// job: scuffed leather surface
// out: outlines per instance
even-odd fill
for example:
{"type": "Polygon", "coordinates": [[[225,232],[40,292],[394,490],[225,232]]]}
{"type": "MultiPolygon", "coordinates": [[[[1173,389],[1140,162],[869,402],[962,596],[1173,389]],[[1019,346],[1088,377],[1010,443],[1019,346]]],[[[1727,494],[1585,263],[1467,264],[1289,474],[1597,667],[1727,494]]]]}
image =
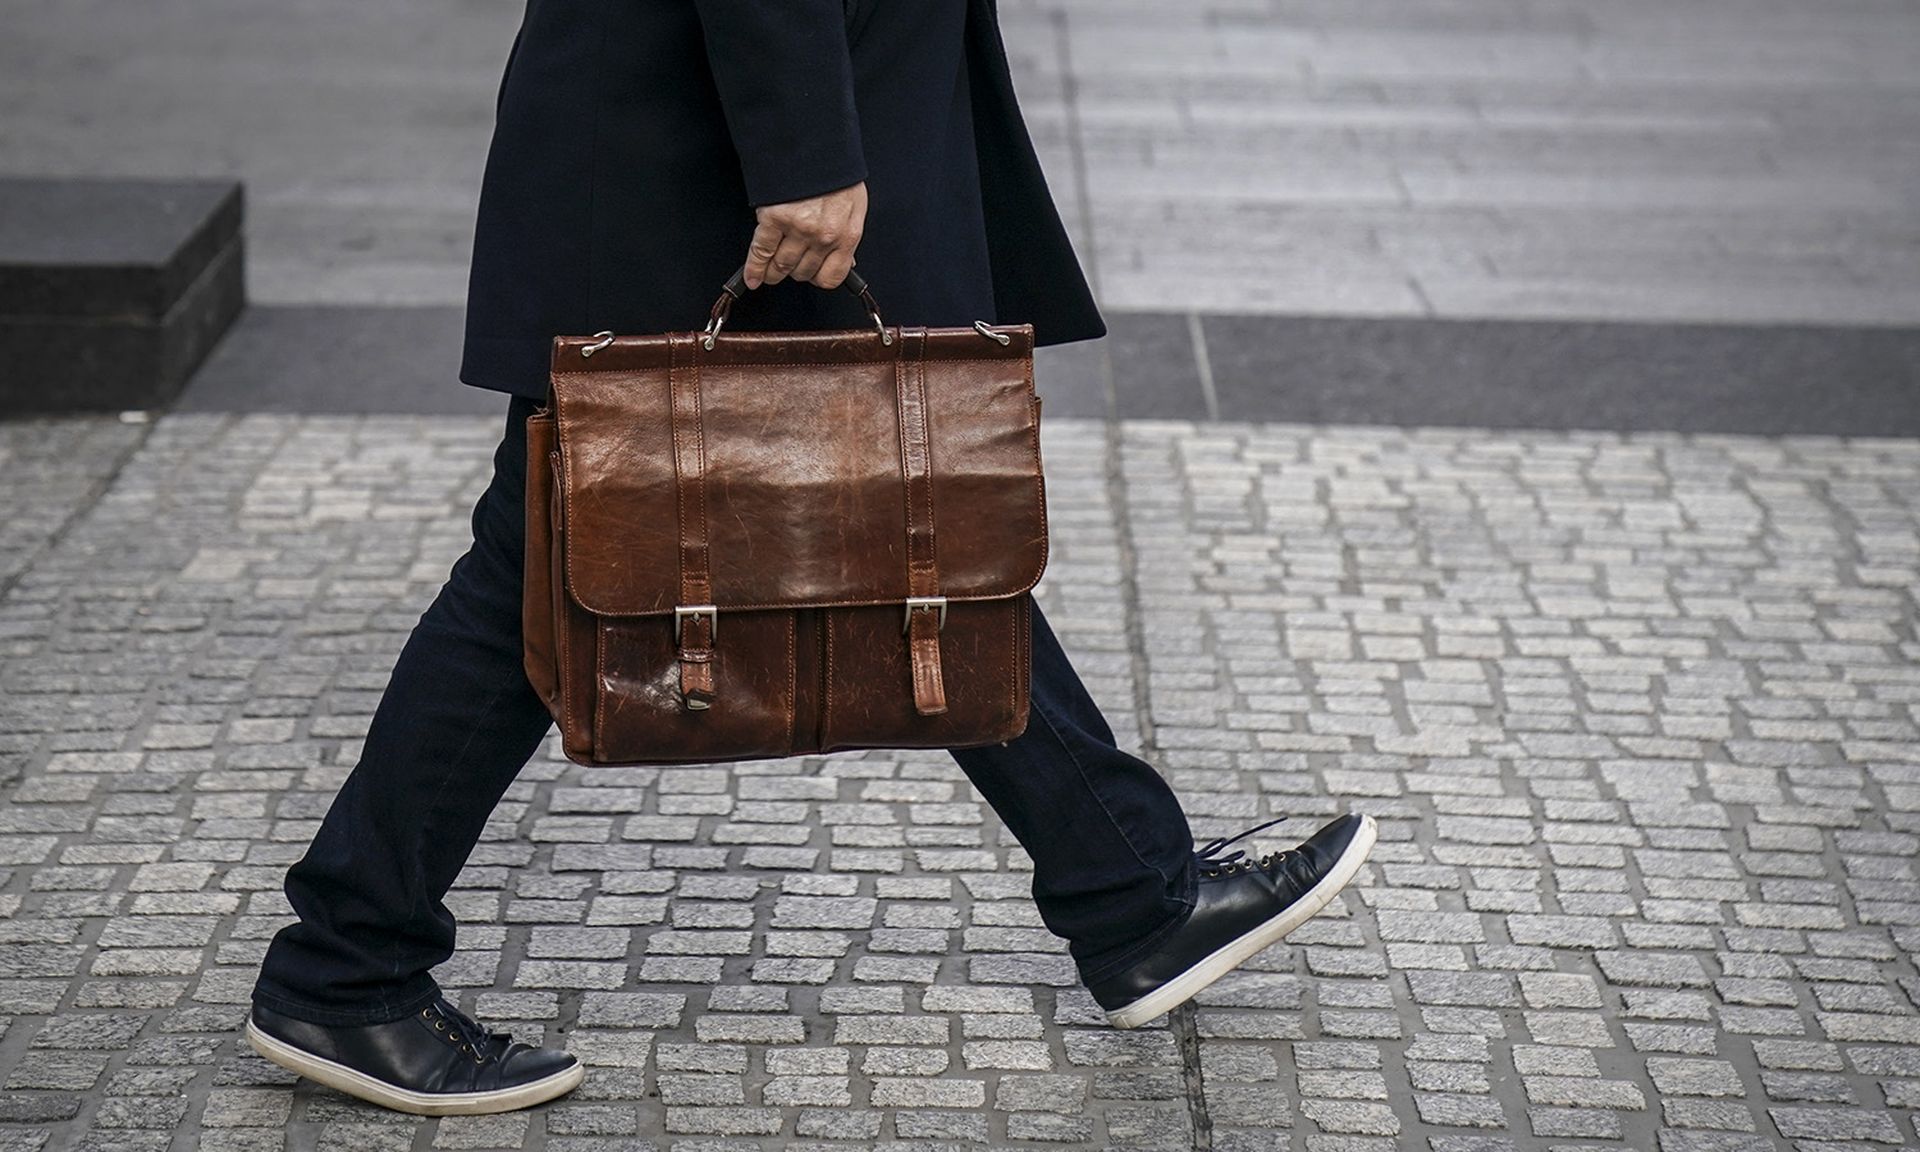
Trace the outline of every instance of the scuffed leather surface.
{"type": "MultiPolygon", "coordinates": [[[[595,764],[592,718],[598,659],[598,620],[566,595],[562,551],[556,537],[550,549],[551,583],[560,687],[558,709],[549,707],[561,730],[563,750],[573,761],[595,764]]],[[[562,523],[561,455],[556,449],[550,460],[554,480],[551,520],[540,530],[552,536],[562,523]]]]}
{"type": "Polygon", "coordinates": [[[948,685],[946,711],[928,716],[917,712],[909,648],[901,633],[902,611],[897,605],[828,610],[823,614],[826,630],[826,702],[822,719],[822,751],[866,747],[952,747],[1007,741],[1024,731],[1028,717],[1030,661],[1022,659],[1009,677],[1008,652],[1030,652],[1030,611],[1025,596],[1012,599],[953,605],[941,637],[941,662],[948,685]]]}
{"type": "MultiPolygon", "coordinates": [[[[715,368],[751,365],[893,363],[900,354],[899,328],[893,328],[897,340],[891,345],[882,343],[873,327],[811,332],[726,331],[717,339],[715,349],[701,351],[702,364],[715,368]]],[[[551,371],[557,375],[585,371],[609,373],[668,369],[672,354],[669,335],[621,335],[586,361],[580,358],[580,349],[600,341],[592,336],[561,336],[553,341],[551,371]]],[[[1035,346],[1031,324],[994,326],[992,330],[1010,338],[1004,346],[970,328],[928,328],[926,354],[930,360],[948,360],[976,366],[997,361],[1023,371],[1035,346]]]]}
{"type": "Polygon", "coordinates": [[[527,457],[525,586],[523,608],[523,663],[530,683],[551,712],[557,707],[558,675],[552,584],[555,572],[551,552],[551,521],[555,475],[548,459],[554,450],[555,426],[551,414],[537,414],[526,420],[527,457]]]}
{"type": "Polygon", "coordinates": [[[888,347],[872,332],[723,335],[713,353],[698,350],[698,388],[685,390],[691,347],[687,335],[623,338],[585,358],[583,338],[556,340],[550,406],[529,421],[529,451],[549,461],[541,481],[528,480],[527,667],[560,726],[564,751],[590,765],[741,760],[859,747],[962,747],[1014,739],[1028,723],[1031,591],[1047,561],[1046,509],[1031,370],[1032,329],[1003,327],[1005,346],[970,329],[906,330],[888,347]],[[687,710],[683,656],[673,637],[673,607],[686,601],[688,557],[707,569],[720,623],[710,647],[700,629],[702,667],[714,677],[710,707],[687,710]],[[947,596],[947,625],[935,633],[930,611],[907,636],[903,605],[908,594],[947,596]],[[925,444],[902,442],[902,386],[914,384],[905,411],[919,419],[925,444]],[[702,530],[688,537],[682,518],[704,505],[702,530]],[[670,382],[677,369],[684,384],[677,414],[670,382]],[[689,474],[702,477],[699,501],[687,494],[689,474]]]}
{"type": "Polygon", "coordinates": [[[732,757],[781,757],[791,751],[793,730],[795,615],[791,610],[740,613],[723,619],[710,666],[714,680],[714,702],[707,710],[691,711],[681,708],[679,653],[673,642],[671,618],[600,617],[598,637],[599,664],[593,730],[595,761],[632,762],[659,755],[668,747],[676,757],[692,760],[732,757]]]}
{"type": "MultiPolygon", "coordinates": [[[[901,602],[910,594],[905,554],[907,531],[896,407],[896,351],[869,333],[724,336],[698,365],[708,478],[706,505],[714,603],[725,609],[901,602]]],[[[569,594],[588,611],[603,615],[670,614],[679,592],[679,540],[666,337],[635,337],[581,358],[578,343],[558,341],[553,385],[563,463],[565,571],[569,594]]],[[[950,600],[1010,596],[1034,586],[1047,557],[1046,519],[1031,376],[1031,329],[1020,326],[1006,349],[970,329],[929,334],[925,368],[941,590],[950,600]]]]}
{"type": "Polygon", "coordinates": [[[1296,848],[1289,851],[1270,867],[1253,867],[1215,878],[1202,878],[1197,886],[1196,904],[1186,921],[1131,966],[1088,986],[1100,1007],[1110,1010],[1125,1006],[1168,983],[1223,946],[1260,926],[1303,897],[1332,867],[1362,825],[1361,817],[1349,815],[1334,821],[1296,848]]]}
{"type": "MultiPolygon", "coordinates": [[[[688,333],[670,337],[669,397],[676,499],[675,514],[679,529],[677,604],[685,607],[715,604],[711,578],[707,470],[709,465],[698,354],[698,338],[688,333]]],[[[679,621],[678,652],[680,697],[686,707],[705,709],[715,694],[715,620],[702,613],[679,621]]]]}

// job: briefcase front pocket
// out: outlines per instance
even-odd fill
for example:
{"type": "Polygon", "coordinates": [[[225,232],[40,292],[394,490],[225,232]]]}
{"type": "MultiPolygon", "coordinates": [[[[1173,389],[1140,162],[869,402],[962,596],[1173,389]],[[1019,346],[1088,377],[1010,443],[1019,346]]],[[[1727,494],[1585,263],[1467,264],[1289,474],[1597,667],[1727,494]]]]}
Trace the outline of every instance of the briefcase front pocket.
{"type": "Polygon", "coordinates": [[[1009,740],[1024,731],[1028,710],[1028,660],[1021,660],[1008,677],[1006,652],[1027,653],[1030,646],[1030,597],[952,605],[941,633],[941,671],[948,683],[990,686],[998,691],[948,692],[948,710],[933,716],[920,715],[915,706],[911,660],[901,640],[902,613],[899,607],[879,606],[826,610],[820,745],[827,750],[866,747],[936,746],[959,747],[1009,740]]]}
{"type": "Polygon", "coordinates": [[[761,611],[728,615],[725,644],[716,644],[712,659],[716,702],[705,710],[688,710],[682,705],[680,661],[671,618],[602,618],[598,621],[596,687],[592,723],[593,759],[605,763],[641,762],[668,755],[690,761],[776,758],[794,753],[795,703],[794,611],[761,611]]]}
{"type": "Polygon", "coordinates": [[[998,692],[954,692],[945,713],[924,717],[914,707],[911,663],[901,642],[902,609],[883,606],[732,613],[727,619],[725,641],[714,648],[714,701],[704,710],[685,709],[680,689],[680,661],[670,622],[659,618],[601,618],[595,626],[595,690],[584,735],[591,739],[590,758],[600,764],[645,763],[667,756],[686,762],[764,759],[845,749],[925,746],[960,747],[1011,739],[1025,730],[1030,676],[1023,663],[1012,677],[1004,676],[1007,653],[1029,650],[1030,598],[1024,597],[954,606],[943,630],[943,672],[957,681],[998,685],[998,692]]]}

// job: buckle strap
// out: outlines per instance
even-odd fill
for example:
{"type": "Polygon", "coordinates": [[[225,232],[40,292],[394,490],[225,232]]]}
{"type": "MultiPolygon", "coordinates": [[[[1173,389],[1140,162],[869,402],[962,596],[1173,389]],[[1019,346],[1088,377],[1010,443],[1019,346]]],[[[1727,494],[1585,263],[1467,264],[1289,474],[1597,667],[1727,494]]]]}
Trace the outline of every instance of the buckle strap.
{"type": "Polygon", "coordinates": [[[906,602],[902,631],[907,637],[915,695],[916,709],[925,714],[935,714],[945,710],[944,675],[940,657],[939,635],[945,626],[948,602],[944,596],[931,597],[909,597],[906,602]]]}
{"type": "Polygon", "coordinates": [[[947,603],[941,599],[941,571],[933,537],[933,454],[927,433],[927,329],[909,328],[900,332],[900,358],[893,362],[900,429],[900,476],[906,480],[906,650],[914,672],[914,710],[925,716],[938,716],[947,709],[947,679],[941,668],[941,626],[947,622],[947,603]]]}
{"type": "Polygon", "coordinates": [[[947,710],[940,646],[940,633],[936,615],[928,611],[914,612],[909,632],[909,649],[916,710],[920,715],[937,715],[947,710]]]}
{"type": "Polygon", "coordinates": [[[932,485],[932,471],[925,382],[926,329],[922,328],[903,330],[903,346],[896,365],[897,416],[905,494],[909,597],[906,622],[916,711],[922,715],[938,715],[947,710],[940,646],[940,633],[946,606],[940,601],[932,485]]]}
{"type": "Polygon", "coordinates": [[[675,615],[675,638],[678,651],[681,697],[686,710],[705,710],[716,696],[713,669],[718,617],[713,605],[705,483],[706,464],[696,337],[676,335],[669,342],[669,383],[678,517],[680,576],[679,605],[675,615]],[[683,353],[690,363],[681,364],[683,353]]]}

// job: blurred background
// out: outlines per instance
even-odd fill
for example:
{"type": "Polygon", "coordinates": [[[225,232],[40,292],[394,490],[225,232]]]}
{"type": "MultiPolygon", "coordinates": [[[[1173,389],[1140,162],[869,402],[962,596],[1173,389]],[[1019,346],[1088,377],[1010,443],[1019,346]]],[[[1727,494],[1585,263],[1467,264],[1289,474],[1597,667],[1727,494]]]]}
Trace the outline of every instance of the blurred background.
{"type": "Polygon", "coordinates": [[[264,943],[290,915],[279,884],[346,775],[400,644],[465,545],[506,400],[455,381],[473,216],[501,71],[521,13],[509,0],[0,0],[0,1149],[550,1148],[566,1152],[1051,1147],[1289,1152],[1843,1152],[1920,1142],[1920,7],[1912,0],[1001,0],[1002,23],[1029,123],[1112,330],[1107,341],[1042,351],[1051,556],[1041,600],[1119,736],[1166,772],[1201,839],[1287,815],[1269,850],[1349,807],[1377,815],[1383,843],[1342,903],[1156,1028],[1109,1032],[1027,899],[1026,857],[944,756],[883,754],[700,769],[581,771],[550,748],[516,782],[454,892],[461,951],[434,976],[482,1019],[583,1053],[588,1086],[538,1113],[419,1122],[282,1076],[235,1037],[264,943]]]}
{"type": "MultiPolygon", "coordinates": [[[[1913,327],[1920,314],[1920,31],[1906,0],[1682,0],[1254,0],[1181,4],[1146,0],[1008,0],[1002,18],[1026,112],[1102,303],[1119,316],[1109,358],[1081,349],[1045,375],[1057,413],[1779,431],[1915,429],[1913,327]]],[[[495,88],[520,12],[513,0],[148,3],[8,0],[0,63],[0,175],[228,178],[244,183],[247,315],[186,404],[412,407],[490,403],[451,386],[455,334],[495,88]]]]}

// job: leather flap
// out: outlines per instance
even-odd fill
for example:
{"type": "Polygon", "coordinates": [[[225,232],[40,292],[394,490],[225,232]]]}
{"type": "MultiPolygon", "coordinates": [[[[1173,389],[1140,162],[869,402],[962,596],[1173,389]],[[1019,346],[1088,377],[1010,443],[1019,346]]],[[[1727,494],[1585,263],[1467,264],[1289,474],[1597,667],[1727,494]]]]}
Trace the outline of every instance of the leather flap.
{"type": "MultiPolygon", "coordinates": [[[[870,330],[795,334],[727,333],[689,364],[684,337],[675,353],[664,336],[626,337],[583,357],[593,338],[557,338],[551,380],[561,456],[564,558],[567,592],[586,611],[610,617],[671,613],[679,593],[680,490],[676,477],[668,373],[698,370],[705,458],[705,500],[714,603],[725,610],[900,603],[908,597],[906,486],[895,409],[902,348],[920,341],[897,340],[889,348],[870,330]]],[[[992,329],[1011,340],[1006,346],[972,329],[931,329],[923,345],[939,592],[954,601],[1010,597],[1032,588],[1045,568],[1048,540],[1032,373],[1032,328],[1023,324],[992,329]]]]}

